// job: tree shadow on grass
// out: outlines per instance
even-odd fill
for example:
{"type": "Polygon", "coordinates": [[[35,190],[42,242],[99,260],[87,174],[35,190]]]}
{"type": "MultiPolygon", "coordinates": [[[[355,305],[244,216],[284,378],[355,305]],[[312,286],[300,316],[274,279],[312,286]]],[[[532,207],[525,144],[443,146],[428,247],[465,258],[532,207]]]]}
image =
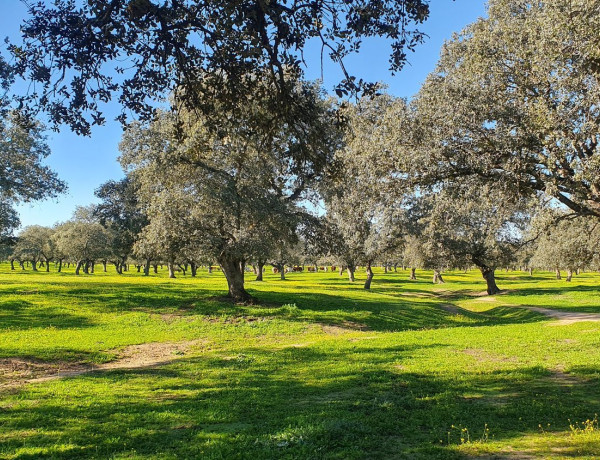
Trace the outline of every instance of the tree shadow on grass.
{"type": "Polygon", "coordinates": [[[5,330],[11,330],[52,327],[61,329],[91,327],[95,324],[86,316],[67,313],[62,309],[58,307],[50,307],[46,306],[40,307],[31,302],[24,300],[5,300],[0,302],[0,331],[5,330]]]}
{"type": "MultiPolygon", "coordinates": [[[[444,351],[444,344],[323,349],[292,347],[276,350],[242,348],[229,355],[187,358],[163,368],[90,374],[42,386],[30,387],[6,401],[0,419],[3,442],[0,453],[15,458],[60,458],[130,456],[152,456],[174,458],[357,458],[469,458],[457,449],[466,432],[471,440],[483,439],[486,425],[493,441],[510,443],[524,436],[543,436],[538,427],[567,433],[570,420],[587,420],[599,402],[598,379],[565,381],[553,378],[552,371],[539,367],[523,367],[485,372],[465,369],[457,374],[403,371],[402,364],[423,353],[444,351]]],[[[566,437],[560,454],[595,455],[598,446],[566,437]]],[[[533,455],[552,455],[555,451],[550,443],[536,443],[533,455]]],[[[597,376],[600,370],[588,370],[597,376]]]]}
{"type": "MultiPolygon", "coordinates": [[[[161,284],[157,286],[126,283],[115,285],[108,283],[96,283],[88,288],[74,286],[45,296],[46,301],[77,305],[79,303],[95,312],[105,312],[114,313],[132,311],[161,315],[175,315],[192,319],[234,317],[256,317],[327,324],[354,329],[381,331],[397,331],[417,329],[465,326],[483,326],[540,321],[546,319],[543,315],[523,309],[496,308],[484,313],[476,313],[454,307],[454,311],[440,307],[446,297],[423,290],[412,290],[409,295],[404,292],[393,293],[386,290],[375,290],[367,293],[357,286],[355,293],[347,289],[313,293],[306,290],[298,290],[294,292],[258,291],[248,290],[260,300],[257,305],[238,305],[218,299],[220,291],[200,285],[161,284]],[[415,298],[414,293],[424,294],[419,298],[415,298]],[[280,308],[285,305],[292,305],[293,307],[280,308]]],[[[17,314],[12,320],[10,315],[5,315],[5,324],[16,325],[19,320],[23,327],[34,324],[68,328],[88,325],[89,321],[83,316],[70,315],[56,309],[56,314],[50,312],[55,310],[46,307],[42,310],[22,308],[22,321],[17,314]],[[37,315],[40,310],[42,315],[37,318],[25,317],[37,315]]]]}

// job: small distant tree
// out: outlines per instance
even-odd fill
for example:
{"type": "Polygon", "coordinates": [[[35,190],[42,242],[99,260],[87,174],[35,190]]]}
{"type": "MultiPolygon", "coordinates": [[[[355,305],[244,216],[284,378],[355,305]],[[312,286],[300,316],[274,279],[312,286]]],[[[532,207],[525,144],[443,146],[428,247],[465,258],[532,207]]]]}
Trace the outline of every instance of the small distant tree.
{"type": "MultiPolygon", "coordinates": [[[[148,224],[148,220],[138,200],[138,195],[135,185],[129,176],[119,181],[109,181],[101,185],[94,193],[102,201],[93,207],[93,215],[101,225],[108,229],[111,234],[111,247],[112,259],[118,273],[121,273],[127,259],[132,253],[135,240],[144,226],[148,224]]],[[[144,274],[148,276],[151,257],[144,255],[144,274]]]]}
{"type": "Polygon", "coordinates": [[[36,225],[25,227],[19,235],[17,244],[14,249],[14,256],[21,260],[26,260],[30,262],[34,271],[37,271],[37,266],[41,261],[45,262],[45,268],[48,273],[50,264],[53,259],[55,254],[55,245],[52,237],[54,230],[50,228],[36,225]]]}
{"type": "Polygon", "coordinates": [[[88,275],[94,261],[106,257],[109,250],[110,235],[102,225],[92,222],[70,221],[56,227],[53,239],[58,252],[76,264],[75,270],[75,274],[79,275],[81,270],[88,275]]]}
{"type": "Polygon", "coordinates": [[[568,218],[566,214],[555,215],[559,221],[552,222],[538,238],[535,252],[532,258],[532,264],[538,268],[554,270],[556,274],[557,279],[561,279],[560,269],[567,270],[566,281],[571,281],[574,273],[581,269],[590,267],[600,252],[600,222],[596,219],[587,217],[568,218]]]}

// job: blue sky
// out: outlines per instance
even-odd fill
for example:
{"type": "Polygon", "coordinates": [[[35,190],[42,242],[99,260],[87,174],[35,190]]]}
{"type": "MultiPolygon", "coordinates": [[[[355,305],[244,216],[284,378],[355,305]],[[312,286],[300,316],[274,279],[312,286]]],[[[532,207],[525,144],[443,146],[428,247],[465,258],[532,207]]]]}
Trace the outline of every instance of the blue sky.
{"type": "MultiPolygon", "coordinates": [[[[20,205],[18,209],[23,226],[35,224],[50,226],[57,222],[69,219],[76,206],[96,202],[93,192],[100,185],[110,179],[122,178],[122,170],[117,162],[119,141],[122,133],[120,124],[110,119],[120,110],[114,106],[109,108],[106,125],[94,128],[91,137],[79,137],[65,127],[58,133],[48,132],[48,140],[52,153],[47,162],[69,186],[69,191],[57,199],[20,205]]],[[[431,18],[421,27],[429,36],[425,44],[409,55],[409,64],[399,73],[394,76],[390,75],[388,61],[389,49],[383,41],[373,40],[366,41],[360,53],[347,61],[346,65],[352,74],[369,81],[382,81],[388,85],[388,91],[396,96],[409,97],[416,93],[429,72],[433,71],[442,43],[466,25],[485,15],[485,2],[481,0],[431,0],[431,18]]],[[[26,8],[20,0],[0,0],[0,38],[8,37],[18,42],[20,24],[27,14],[26,8]]],[[[308,65],[307,74],[308,79],[318,79],[321,75],[317,47],[308,50],[306,56],[308,65]]],[[[333,64],[326,64],[324,70],[324,86],[328,92],[341,77],[339,69],[333,64]]]]}

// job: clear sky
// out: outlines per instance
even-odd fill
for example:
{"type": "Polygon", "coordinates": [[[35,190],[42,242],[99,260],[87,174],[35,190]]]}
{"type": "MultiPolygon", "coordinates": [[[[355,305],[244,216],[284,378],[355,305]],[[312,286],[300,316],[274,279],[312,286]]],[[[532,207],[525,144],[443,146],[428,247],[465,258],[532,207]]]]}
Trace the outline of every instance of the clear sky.
{"type": "MultiPolygon", "coordinates": [[[[121,125],[111,120],[120,110],[115,106],[109,109],[106,126],[94,128],[91,137],[79,137],[65,127],[58,133],[48,132],[48,140],[52,153],[46,161],[69,186],[68,192],[57,199],[21,205],[18,208],[23,226],[35,224],[50,226],[57,222],[69,219],[76,206],[96,202],[93,192],[100,185],[110,179],[118,179],[123,176],[120,166],[117,162],[119,141],[121,136],[121,125]]],[[[434,69],[442,43],[466,25],[485,15],[485,0],[431,0],[431,18],[421,27],[429,36],[425,44],[409,55],[409,63],[398,75],[392,76],[388,69],[389,47],[380,41],[370,40],[364,44],[360,53],[345,63],[352,74],[369,81],[382,81],[388,85],[388,91],[394,95],[408,98],[417,92],[428,73],[434,69]]],[[[19,40],[19,25],[27,14],[26,6],[19,0],[0,0],[0,38],[7,36],[14,41],[19,40]]],[[[307,76],[310,80],[320,78],[321,74],[317,49],[310,48],[306,54],[308,65],[307,76]]],[[[324,65],[324,87],[329,91],[341,78],[338,68],[334,64],[324,65]]]]}

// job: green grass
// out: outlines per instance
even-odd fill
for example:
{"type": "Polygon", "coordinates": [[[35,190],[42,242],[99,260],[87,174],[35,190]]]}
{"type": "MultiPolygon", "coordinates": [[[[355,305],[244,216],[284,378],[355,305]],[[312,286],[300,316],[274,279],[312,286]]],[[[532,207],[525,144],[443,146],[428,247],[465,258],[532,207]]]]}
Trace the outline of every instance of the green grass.
{"type": "MultiPolygon", "coordinates": [[[[145,278],[132,271],[121,276],[111,272],[77,277],[69,270],[62,274],[11,270],[4,264],[0,268],[0,363],[14,359],[53,363],[102,363],[114,360],[125,347],[139,343],[197,341],[189,351],[163,366],[86,373],[78,376],[0,389],[0,458],[141,458],[276,459],[449,458],[595,458],[600,450],[600,432],[594,418],[600,410],[600,321],[557,326],[547,317],[518,306],[526,305],[575,311],[600,312],[600,274],[582,274],[569,283],[552,279],[552,274],[499,273],[498,285],[508,292],[492,297],[474,297],[485,288],[477,272],[445,274],[446,284],[433,286],[427,273],[410,282],[407,272],[376,274],[371,292],[363,291],[360,280],[352,285],[335,273],[293,273],[284,282],[269,273],[263,283],[248,280],[248,289],[261,303],[251,306],[234,305],[221,300],[226,284],[220,272],[170,280],[163,273],[145,278]]],[[[0,385],[11,378],[0,374],[0,385]]]]}

